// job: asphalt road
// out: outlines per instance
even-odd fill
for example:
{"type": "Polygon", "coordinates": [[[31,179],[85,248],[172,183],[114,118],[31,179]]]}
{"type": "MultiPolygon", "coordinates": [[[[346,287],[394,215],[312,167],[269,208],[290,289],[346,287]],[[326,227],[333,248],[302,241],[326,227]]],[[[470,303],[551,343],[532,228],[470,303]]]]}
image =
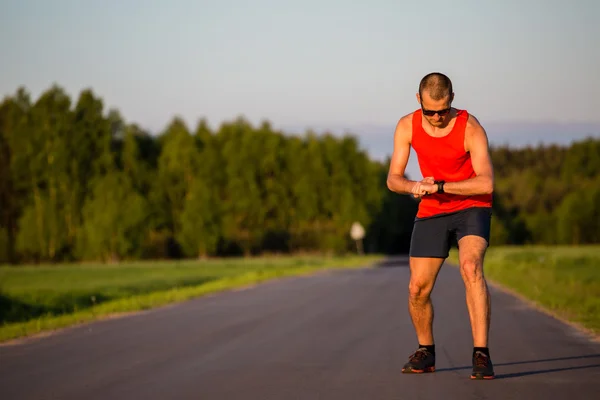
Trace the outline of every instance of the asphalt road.
{"type": "Polygon", "coordinates": [[[18,344],[0,346],[0,399],[221,399],[225,400],[360,399],[503,399],[600,399],[600,345],[571,327],[530,307],[513,297],[492,287],[493,310],[490,349],[498,377],[491,381],[470,381],[472,342],[461,277],[454,267],[444,266],[433,294],[437,361],[435,374],[405,375],[399,371],[416,345],[416,340],[407,310],[406,301],[409,272],[405,259],[400,261],[382,268],[334,272],[271,282],[240,291],[226,292],[176,305],[125,317],[82,326],[18,344]]]}

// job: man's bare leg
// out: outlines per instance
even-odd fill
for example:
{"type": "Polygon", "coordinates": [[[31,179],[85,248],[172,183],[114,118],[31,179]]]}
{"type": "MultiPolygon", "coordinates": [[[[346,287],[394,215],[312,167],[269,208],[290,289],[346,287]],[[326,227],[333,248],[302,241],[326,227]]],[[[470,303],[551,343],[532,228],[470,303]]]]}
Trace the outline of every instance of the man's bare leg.
{"type": "Polygon", "coordinates": [[[466,301],[469,314],[472,331],[474,347],[488,347],[488,342],[491,314],[491,301],[483,270],[483,263],[485,254],[487,247],[487,242],[482,237],[471,235],[460,238],[459,245],[459,255],[460,271],[465,285],[466,293],[466,301]]]}
{"type": "Polygon", "coordinates": [[[410,257],[410,271],[411,273],[409,287],[409,302],[408,300],[409,311],[416,333],[420,345],[433,345],[434,341],[432,328],[434,313],[430,295],[433,289],[437,276],[444,261],[442,258],[428,258],[410,257]]]}

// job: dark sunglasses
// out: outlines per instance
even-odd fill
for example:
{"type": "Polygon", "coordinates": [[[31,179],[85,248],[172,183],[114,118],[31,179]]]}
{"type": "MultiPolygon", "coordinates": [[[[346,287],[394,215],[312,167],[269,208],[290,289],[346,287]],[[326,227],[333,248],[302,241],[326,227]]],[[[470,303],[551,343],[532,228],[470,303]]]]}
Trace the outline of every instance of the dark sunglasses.
{"type": "Polygon", "coordinates": [[[436,114],[437,114],[442,117],[447,115],[451,110],[451,107],[445,109],[439,110],[427,110],[422,107],[422,111],[425,116],[433,116],[436,114]]]}

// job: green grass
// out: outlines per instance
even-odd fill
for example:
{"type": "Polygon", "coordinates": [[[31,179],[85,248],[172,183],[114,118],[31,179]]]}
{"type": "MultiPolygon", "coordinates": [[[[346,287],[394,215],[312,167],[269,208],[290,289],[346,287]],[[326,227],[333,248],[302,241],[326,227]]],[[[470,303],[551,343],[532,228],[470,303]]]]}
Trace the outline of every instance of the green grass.
{"type": "Polygon", "coordinates": [[[115,265],[65,265],[0,267],[0,342],[65,327],[106,317],[112,314],[138,311],[185,300],[220,291],[237,288],[280,277],[301,275],[329,269],[363,267],[379,260],[381,256],[314,257],[310,256],[299,257],[272,257],[245,259],[231,259],[200,261],[126,263],[115,265]]]}
{"type": "MultiPolygon", "coordinates": [[[[574,323],[589,330],[596,335],[600,334],[600,245],[574,247],[560,246],[490,247],[485,258],[484,269],[486,278],[516,292],[560,318],[574,323]]],[[[448,261],[458,265],[458,253],[454,248],[448,261]]]]}

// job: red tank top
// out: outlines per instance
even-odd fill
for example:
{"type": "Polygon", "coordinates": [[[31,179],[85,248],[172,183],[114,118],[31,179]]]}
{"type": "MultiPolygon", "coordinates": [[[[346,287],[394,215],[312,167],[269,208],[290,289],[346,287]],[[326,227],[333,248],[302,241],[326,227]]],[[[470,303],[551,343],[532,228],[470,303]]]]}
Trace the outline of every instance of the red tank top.
{"type": "MultiPolygon", "coordinates": [[[[432,177],[436,180],[442,180],[449,182],[465,180],[476,176],[472,166],[470,154],[464,148],[465,131],[469,113],[465,110],[457,110],[455,125],[448,135],[441,137],[434,137],[425,132],[422,126],[422,112],[420,108],[413,113],[412,126],[412,145],[417,155],[420,168],[423,177],[432,177]]],[[[421,218],[458,211],[472,207],[492,207],[492,194],[469,196],[444,193],[440,194],[436,193],[421,198],[416,218],[421,218]]]]}

